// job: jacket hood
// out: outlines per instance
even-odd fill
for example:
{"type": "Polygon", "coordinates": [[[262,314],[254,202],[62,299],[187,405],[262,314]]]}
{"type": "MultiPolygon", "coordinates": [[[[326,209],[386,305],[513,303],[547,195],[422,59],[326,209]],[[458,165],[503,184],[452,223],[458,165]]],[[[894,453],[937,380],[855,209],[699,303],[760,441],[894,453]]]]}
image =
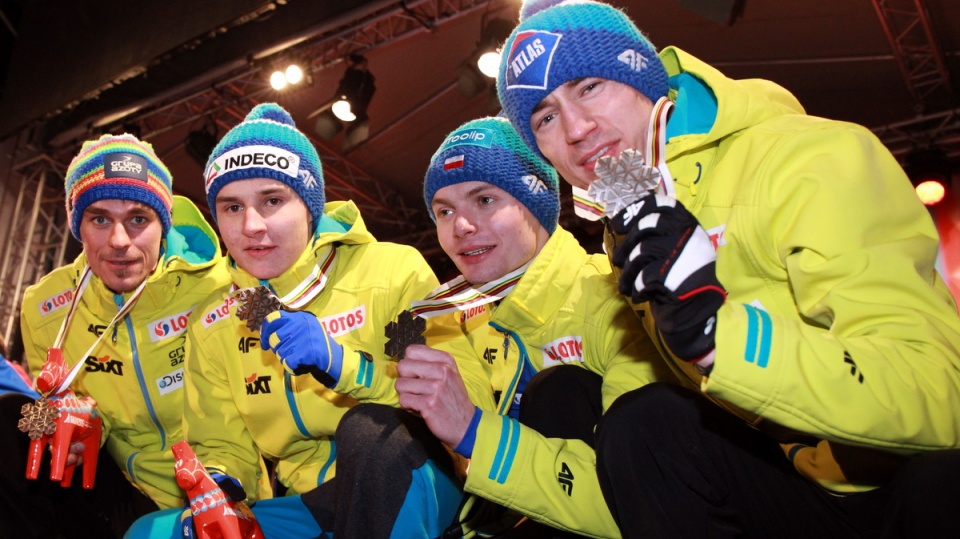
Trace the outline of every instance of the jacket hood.
{"type": "Polygon", "coordinates": [[[669,74],[670,97],[677,103],[668,124],[667,136],[671,144],[676,144],[676,152],[684,152],[713,143],[736,132],[778,116],[805,113],[799,101],[786,89],[770,81],[758,79],[735,80],[728,77],[716,69],[676,47],[665,47],[659,55],[669,74]],[[718,100],[717,95],[723,96],[722,100],[718,100]]]}

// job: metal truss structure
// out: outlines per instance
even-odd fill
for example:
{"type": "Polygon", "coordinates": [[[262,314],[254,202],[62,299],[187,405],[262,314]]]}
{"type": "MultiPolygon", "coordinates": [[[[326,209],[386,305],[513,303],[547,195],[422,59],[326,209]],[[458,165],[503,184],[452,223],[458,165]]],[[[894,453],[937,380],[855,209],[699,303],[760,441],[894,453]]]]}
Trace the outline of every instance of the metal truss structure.
{"type": "MultiPolygon", "coordinates": [[[[0,230],[9,230],[0,247],[0,330],[5,340],[9,340],[17,323],[24,289],[51,270],[63,264],[69,234],[64,206],[62,185],[67,164],[79,148],[73,143],[52,147],[49,141],[33,142],[33,128],[27,127],[17,137],[7,196],[16,196],[15,211],[0,220],[0,230]]],[[[307,37],[283,50],[283,54],[293,54],[307,64],[310,73],[316,73],[335,65],[351,52],[365,52],[437,27],[492,4],[497,0],[412,0],[395,2],[362,14],[338,27],[307,37]]],[[[239,123],[246,112],[272,90],[265,80],[263,62],[248,64],[223,77],[220,82],[151,103],[127,115],[117,115],[109,121],[139,129],[140,138],[147,140],[166,132],[201,120],[214,123],[225,131],[239,123]]],[[[432,223],[424,221],[423,213],[408,207],[396,191],[372,177],[336,150],[305,132],[317,148],[323,164],[327,199],[353,200],[371,225],[382,225],[388,232],[382,239],[418,246],[433,237],[432,223]]]]}

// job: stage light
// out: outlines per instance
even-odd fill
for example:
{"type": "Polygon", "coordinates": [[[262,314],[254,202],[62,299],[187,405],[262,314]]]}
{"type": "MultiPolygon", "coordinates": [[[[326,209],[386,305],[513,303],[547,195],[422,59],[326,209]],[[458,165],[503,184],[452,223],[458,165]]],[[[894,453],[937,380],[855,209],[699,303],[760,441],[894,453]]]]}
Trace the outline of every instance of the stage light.
{"type": "Polygon", "coordinates": [[[367,68],[367,58],[354,52],[346,58],[347,68],[332,99],[311,113],[308,118],[316,118],[315,133],[324,140],[329,140],[345,129],[341,122],[349,123],[344,133],[344,149],[348,149],[364,141],[369,135],[369,127],[367,109],[376,90],[374,77],[367,68]]]}
{"type": "Polygon", "coordinates": [[[270,83],[272,88],[276,90],[281,90],[287,86],[287,81],[285,76],[283,72],[279,71],[274,71],[270,77],[270,83]]]}
{"type": "MultiPolygon", "coordinates": [[[[295,62],[289,62],[286,66],[280,65],[271,73],[269,81],[272,88],[278,91],[283,89],[290,85],[296,85],[308,78],[303,69],[295,62]]],[[[308,84],[312,81],[308,80],[308,84]]]]}
{"type": "Polygon", "coordinates": [[[212,123],[207,123],[203,128],[189,132],[185,141],[184,146],[186,152],[201,168],[205,167],[209,157],[218,142],[216,126],[212,123]]]}
{"type": "Polygon", "coordinates": [[[951,167],[946,155],[939,147],[932,146],[915,149],[908,154],[905,160],[904,169],[913,185],[918,196],[923,204],[927,206],[933,206],[939,203],[944,199],[951,175],[951,167]]]}
{"type": "Polygon", "coordinates": [[[350,103],[345,96],[341,96],[341,99],[337,100],[332,106],[331,109],[335,116],[342,121],[348,122],[352,122],[357,119],[357,116],[352,112],[350,103]]]}
{"type": "Polygon", "coordinates": [[[945,185],[938,180],[933,179],[920,182],[915,188],[917,194],[923,204],[928,206],[932,206],[942,201],[946,193],[945,185]]]}
{"type": "Polygon", "coordinates": [[[286,81],[291,84],[297,84],[302,81],[304,75],[302,70],[299,65],[292,64],[287,67],[284,73],[286,81]]]}
{"type": "Polygon", "coordinates": [[[491,78],[496,78],[499,69],[501,56],[499,52],[493,51],[489,51],[480,55],[477,61],[477,65],[481,73],[491,78]]]}

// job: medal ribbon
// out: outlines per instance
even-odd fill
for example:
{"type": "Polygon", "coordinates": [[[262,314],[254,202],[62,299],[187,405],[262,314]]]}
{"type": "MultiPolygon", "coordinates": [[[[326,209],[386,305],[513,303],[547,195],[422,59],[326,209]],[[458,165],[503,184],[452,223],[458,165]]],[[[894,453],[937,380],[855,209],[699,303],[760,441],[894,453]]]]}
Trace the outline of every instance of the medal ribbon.
{"type": "Polygon", "coordinates": [[[478,287],[474,288],[461,276],[442,285],[430,293],[425,299],[412,302],[410,312],[416,316],[428,318],[460,311],[465,311],[472,307],[483,305],[497,301],[507,296],[518,283],[533,260],[500,278],[478,287]]]}
{"type": "MultiPolygon", "coordinates": [[[[121,319],[131,310],[144,289],[148,280],[144,279],[106,327],[90,348],[81,356],[81,360],[76,363],[62,382],[51,394],[58,394],[66,390],[79,373],[84,364],[84,359],[90,356],[117,322],[121,319]]],[[[93,273],[88,264],[84,269],[79,283],[74,292],[68,312],[63,321],[52,348],[61,348],[66,337],[67,331],[76,312],[76,308],[79,303],[79,299],[86,288],[93,273]]]]}
{"type": "Polygon", "coordinates": [[[327,251],[324,255],[318,257],[319,261],[315,266],[308,277],[306,278],[289,293],[278,299],[285,306],[298,309],[306,305],[321,293],[327,282],[327,273],[332,266],[335,258],[336,251],[331,244],[326,247],[327,251]]]}

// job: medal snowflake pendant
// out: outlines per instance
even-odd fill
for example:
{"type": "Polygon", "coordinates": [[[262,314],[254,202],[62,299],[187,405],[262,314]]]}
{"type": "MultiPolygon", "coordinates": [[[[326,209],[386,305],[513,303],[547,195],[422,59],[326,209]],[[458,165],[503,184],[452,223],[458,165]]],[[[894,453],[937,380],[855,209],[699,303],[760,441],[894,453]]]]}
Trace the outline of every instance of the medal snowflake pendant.
{"type": "Polygon", "coordinates": [[[236,316],[246,322],[246,326],[252,331],[259,332],[261,326],[266,316],[271,313],[280,309],[281,305],[279,301],[267,287],[261,285],[255,288],[242,289],[239,293],[239,305],[236,312],[236,316]]]}
{"type": "Polygon", "coordinates": [[[426,320],[418,316],[414,316],[410,311],[406,310],[400,313],[396,322],[390,321],[385,328],[385,336],[389,339],[385,346],[385,353],[389,356],[398,360],[403,359],[406,348],[412,344],[425,344],[425,338],[422,334],[426,327],[426,320]]]}
{"type": "Polygon", "coordinates": [[[661,176],[659,170],[655,167],[647,165],[641,152],[631,149],[622,151],[619,157],[615,159],[610,156],[605,156],[598,159],[595,169],[598,179],[589,185],[588,193],[594,200],[603,204],[605,217],[611,218],[632,203],[658,188],[661,176]]]}
{"type": "Polygon", "coordinates": [[[59,416],[59,409],[48,400],[44,398],[40,398],[33,403],[24,404],[21,409],[21,413],[24,417],[18,421],[18,429],[27,434],[31,440],[35,440],[39,439],[43,436],[53,434],[56,429],[56,421],[59,416]]]}

